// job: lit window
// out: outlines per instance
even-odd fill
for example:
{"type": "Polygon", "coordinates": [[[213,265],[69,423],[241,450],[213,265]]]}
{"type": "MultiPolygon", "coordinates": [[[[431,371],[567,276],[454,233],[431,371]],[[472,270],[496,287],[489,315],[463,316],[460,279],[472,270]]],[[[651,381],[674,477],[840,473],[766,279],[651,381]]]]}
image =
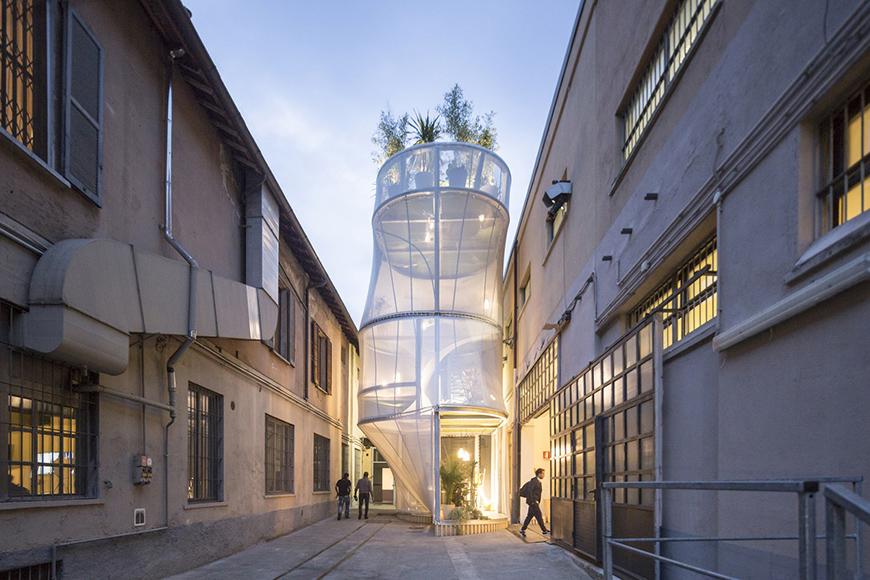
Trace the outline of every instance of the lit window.
{"type": "Polygon", "coordinates": [[[190,382],[188,393],[188,468],[189,472],[188,501],[217,501],[221,499],[222,491],[223,415],[223,396],[194,384],[190,382]]]}
{"type": "Polygon", "coordinates": [[[266,470],[266,479],[265,490],[267,494],[282,493],[294,493],[294,425],[279,420],[266,414],[265,458],[266,470]]]}
{"type": "Polygon", "coordinates": [[[870,167],[870,84],[860,92],[849,99],[821,123],[819,131],[819,179],[821,188],[819,192],[818,233],[823,234],[867,211],[870,207],[870,176],[866,175],[870,167]]]}
{"type": "Polygon", "coordinates": [[[314,484],[314,491],[330,491],[330,439],[314,434],[314,456],[313,466],[314,484]]]}
{"type": "Polygon", "coordinates": [[[712,238],[704,244],[663,284],[643,301],[629,314],[629,324],[633,326],[654,313],[662,311],[663,325],[663,347],[667,349],[718,316],[718,272],[716,238],[712,238]]]}
{"type": "Polygon", "coordinates": [[[623,155],[626,160],[632,154],[661,103],[666,91],[674,80],[700,36],[703,26],[713,11],[713,7],[718,0],[680,0],[673,17],[663,33],[656,49],[621,116],[624,122],[624,134],[623,155]]]}
{"type": "Polygon", "coordinates": [[[548,244],[552,243],[562,226],[564,222],[568,208],[568,203],[566,202],[550,215],[549,214],[546,223],[547,229],[547,240],[548,244]]]}

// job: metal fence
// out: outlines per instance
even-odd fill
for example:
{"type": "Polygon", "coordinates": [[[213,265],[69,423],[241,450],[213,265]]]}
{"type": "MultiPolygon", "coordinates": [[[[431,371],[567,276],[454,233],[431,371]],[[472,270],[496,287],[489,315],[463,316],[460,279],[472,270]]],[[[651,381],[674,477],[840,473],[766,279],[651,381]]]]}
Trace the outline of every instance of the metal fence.
{"type": "Polygon", "coordinates": [[[870,521],[870,503],[861,498],[862,477],[822,477],[804,479],[734,481],[665,481],[643,482],[604,482],[601,486],[603,537],[603,561],[604,579],[613,579],[613,547],[697,573],[706,577],[731,580],[735,577],[663,556],[659,552],[660,544],[667,542],[737,542],[789,540],[798,540],[799,562],[798,577],[802,580],[815,580],[817,576],[816,542],[822,538],[828,542],[828,554],[836,553],[834,558],[828,557],[828,578],[847,578],[846,574],[838,575],[832,570],[834,563],[845,571],[845,543],[846,539],[855,541],[855,578],[863,578],[861,549],[862,545],[861,524],[870,521]],[[672,537],[613,537],[613,493],[614,489],[649,489],[662,491],[683,490],[699,491],[762,492],[795,493],[798,498],[798,536],[672,537]],[[817,536],[815,494],[825,485],[824,492],[828,514],[828,535],[817,536]],[[845,509],[857,516],[855,532],[850,535],[845,533],[845,509]],[[630,544],[651,543],[657,546],[655,552],[645,551],[630,544]],[[846,483],[851,484],[852,492],[841,491],[827,484],[846,483]]]}

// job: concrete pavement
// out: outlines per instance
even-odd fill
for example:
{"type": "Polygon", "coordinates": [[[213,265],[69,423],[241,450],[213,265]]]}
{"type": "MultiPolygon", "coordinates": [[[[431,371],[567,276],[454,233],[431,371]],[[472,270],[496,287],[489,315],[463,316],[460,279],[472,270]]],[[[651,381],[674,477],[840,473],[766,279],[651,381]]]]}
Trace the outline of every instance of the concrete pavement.
{"type": "Polygon", "coordinates": [[[409,523],[393,515],[375,514],[368,520],[343,520],[327,519],[282,537],[254,546],[234,555],[174,577],[180,580],[248,578],[253,579],[369,578],[396,579],[432,578],[465,580],[549,578],[573,578],[586,580],[590,578],[580,560],[566,551],[543,541],[537,533],[529,531],[528,542],[507,531],[479,535],[439,538],[434,536],[429,526],[409,523]]]}

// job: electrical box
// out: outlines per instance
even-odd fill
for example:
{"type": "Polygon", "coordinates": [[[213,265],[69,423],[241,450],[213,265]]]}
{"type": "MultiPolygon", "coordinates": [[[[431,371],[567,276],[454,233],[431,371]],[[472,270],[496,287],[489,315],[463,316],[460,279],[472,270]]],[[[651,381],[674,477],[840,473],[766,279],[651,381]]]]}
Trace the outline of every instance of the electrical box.
{"type": "Polygon", "coordinates": [[[153,462],[151,457],[146,455],[135,455],[133,459],[133,483],[136,485],[143,485],[150,484],[153,476],[153,462]]]}

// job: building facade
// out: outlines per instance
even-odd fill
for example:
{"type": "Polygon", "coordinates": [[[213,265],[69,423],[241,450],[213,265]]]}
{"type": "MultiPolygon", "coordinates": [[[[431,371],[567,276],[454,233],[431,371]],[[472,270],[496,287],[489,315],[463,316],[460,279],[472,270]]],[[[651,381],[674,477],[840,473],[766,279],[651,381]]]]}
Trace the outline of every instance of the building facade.
{"type": "Polygon", "coordinates": [[[2,0],[3,30],[0,132],[0,440],[0,571],[67,578],[100,577],[158,577],[188,569],[334,514],[334,484],[343,471],[359,472],[362,452],[355,397],[359,363],[355,325],[222,82],[183,5],[177,0],[110,2],[2,0]]]}
{"type": "MultiPolygon", "coordinates": [[[[580,7],[507,266],[503,295],[510,418],[514,518],[522,514],[515,490],[539,467],[546,467],[545,507],[557,540],[595,561],[601,559],[600,483],[663,480],[733,480],[820,477],[861,478],[870,474],[870,440],[866,417],[870,363],[865,337],[870,315],[870,191],[864,176],[869,134],[870,10],[865,2],[686,0],[585,2],[580,7]]],[[[618,489],[614,491],[616,535],[688,537],[790,535],[798,528],[794,495],[618,489]]],[[[660,554],[739,577],[797,577],[798,549],[795,542],[664,543],[660,554]]],[[[652,560],[617,551],[617,564],[625,572],[647,577],[657,573],[652,560]]],[[[663,564],[658,571],[664,577],[680,577],[680,569],[663,564]]],[[[863,540],[864,570],[870,544],[863,540]]],[[[825,518],[817,501],[819,527],[825,518]]]]}

